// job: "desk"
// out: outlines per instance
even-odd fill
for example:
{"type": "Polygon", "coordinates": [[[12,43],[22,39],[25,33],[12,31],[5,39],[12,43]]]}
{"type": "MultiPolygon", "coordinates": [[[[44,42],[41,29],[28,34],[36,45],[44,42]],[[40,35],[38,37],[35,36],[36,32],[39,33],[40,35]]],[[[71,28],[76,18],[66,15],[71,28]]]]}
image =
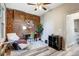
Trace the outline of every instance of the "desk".
{"type": "MultiPolygon", "coordinates": [[[[35,33],[34,36],[34,40],[38,40],[40,39],[40,35],[41,34],[35,33]],[[39,39],[38,39],[38,38],[39,38],[39,39]]],[[[24,37],[26,40],[30,38],[29,37],[32,35],[30,34],[25,34],[24,37]]]]}
{"type": "Polygon", "coordinates": [[[23,35],[26,40],[30,37],[31,34],[25,34],[27,35],[23,35]]]}

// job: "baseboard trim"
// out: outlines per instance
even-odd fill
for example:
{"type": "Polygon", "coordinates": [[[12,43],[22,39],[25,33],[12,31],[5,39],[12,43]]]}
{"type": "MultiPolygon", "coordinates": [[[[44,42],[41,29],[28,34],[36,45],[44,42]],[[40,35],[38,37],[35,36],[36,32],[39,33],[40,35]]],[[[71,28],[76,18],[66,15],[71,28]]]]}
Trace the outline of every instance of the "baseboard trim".
{"type": "Polygon", "coordinates": [[[67,46],[66,45],[66,50],[68,50],[76,44],[78,43],[76,42],[72,42],[72,43],[67,46]]]}

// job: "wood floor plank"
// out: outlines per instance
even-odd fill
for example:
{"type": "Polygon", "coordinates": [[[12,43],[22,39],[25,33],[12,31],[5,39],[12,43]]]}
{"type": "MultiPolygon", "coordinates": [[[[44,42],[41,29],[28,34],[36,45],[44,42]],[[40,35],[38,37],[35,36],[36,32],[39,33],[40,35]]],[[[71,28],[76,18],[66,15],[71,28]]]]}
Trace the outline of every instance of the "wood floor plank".
{"type": "Polygon", "coordinates": [[[23,51],[24,52],[16,56],[71,56],[78,55],[79,57],[79,45],[75,45],[71,47],[67,50],[64,51],[60,50],[62,51],[58,51],[54,49],[47,46],[46,47],[42,47],[37,49],[31,50],[26,50],[25,52],[23,51]]]}
{"type": "Polygon", "coordinates": [[[48,50],[41,53],[36,56],[47,56],[55,52],[55,49],[53,49],[49,47],[48,46],[48,50]]]}

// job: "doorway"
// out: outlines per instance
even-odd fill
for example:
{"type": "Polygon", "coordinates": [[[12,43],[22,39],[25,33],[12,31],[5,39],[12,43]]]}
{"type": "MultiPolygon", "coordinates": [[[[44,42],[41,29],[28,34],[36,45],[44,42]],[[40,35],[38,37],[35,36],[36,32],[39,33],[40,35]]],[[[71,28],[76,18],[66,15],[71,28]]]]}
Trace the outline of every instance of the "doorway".
{"type": "Polygon", "coordinates": [[[75,13],[74,13],[66,16],[66,48],[68,48],[72,46],[77,43],[77,41],[79,30],[79,26],[78,28],[79,24],[79,12],[75,13]]]}

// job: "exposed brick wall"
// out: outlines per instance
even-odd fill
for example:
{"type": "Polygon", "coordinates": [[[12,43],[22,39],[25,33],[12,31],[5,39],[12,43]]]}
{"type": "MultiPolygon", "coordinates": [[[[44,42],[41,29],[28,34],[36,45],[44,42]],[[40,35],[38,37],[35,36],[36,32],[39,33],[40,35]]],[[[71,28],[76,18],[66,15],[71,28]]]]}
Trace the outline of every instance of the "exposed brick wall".
{"type": "MultiPolygon", "coordinates": [[[[6,17],[7,15],[6,20],[7,18],[6,27],[6,32],[9,33],[15,32],[19,34],[20,36],[23,32],[21,27],[22,23],[24,26],[24,22],[27,20],[32,20],[35,26],[36,27],[39,23],[40,25],[40,17],[38,16],[27,13],[21,11],[10,9],[7,8],[6,13],[6,17]],[[17,29],[17,27],[18,27],[18,28],[17,29]]],[[[32,30],[28,29],[26,32],[29,30],[29,32],[32,30]]]]}

